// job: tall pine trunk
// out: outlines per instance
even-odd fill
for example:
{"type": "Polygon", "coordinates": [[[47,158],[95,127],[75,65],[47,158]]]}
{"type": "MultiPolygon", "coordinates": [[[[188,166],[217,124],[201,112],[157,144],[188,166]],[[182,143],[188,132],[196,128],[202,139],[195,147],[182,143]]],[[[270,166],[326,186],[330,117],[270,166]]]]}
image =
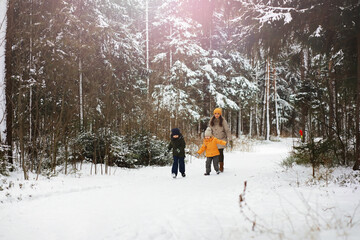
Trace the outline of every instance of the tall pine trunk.
{"type": "Polygon", "coordinates": [[[146,27],[146,59],[147,81],[147,101],[149,104],[150,100],[150,88],[149,65],[149,13],[148,0],[146,0],[146,10],[145,8],[146,14],[145,12],[146,17],[145,21],[146,27]]]}
{"type": "MultiPolygon", "coordinates": [[[[260,133],[259,127],[260,128],[259,116],[257,115],[259,115],[259,111],[257,102],[260,102],[258,98],[259,98],[258,93],[258,91],[256,91],[255,104],[255,118],[256,130],[256,134],[258,138],[260,133]]],[[[257,64],[255,78],[255,82],[257,86],[258,83],[258,77],[259,67],[260,63],[258,62],[257,64]]]]}
{"type": "Polygon", "coordinates": [[[274,94],[275,110],[276,127],[277,138],[278,137],[279,139],[280,135],[279,120],[278,111],[277,93],[276,78],[276,69],[274,65],[273,66],[273,73],[274,81],[273,79],[274,87],[274,94]]]}
{"type": "Polygon", "coordinates": [[[333,66],[333,60],[330,60],[328,66],[328,74],[327,83],[329,94],[329,122],[328,137],[330,141],[334,139],[334,135],[335,111],[335,106],[334,85],[334,81],[332,72],[333,66]]]}
{"type": "Polygon", "coordinates": [[[14,32],[13,25],[14,27],[14,13],[13,0],[9,0],[7,12],[7,22],[6,37],[5,60],[5,70],[6,72],[5,77],[5,81],[6,87],[5,85],[6,105],[6,145],[8,146],[8,150],[7,154],[9,163],[13,163],[12,147],[13,137],[13,105],[12,101],[13,89],[13,85],[11,77],[13,73],[12,72],[12,48],[14,32]]]}
{"type": "MultiPolygon", "coordinates": [[[[300,120],[301,118],[300,126],[303,132],[303,136],[301,140],[303,142],[304,142],[308,139],[309,141],[308,134],[307,124],[308,106],[308,102],[303,102],[302,106],[301,107],[301,115],[300,120]]],[[[302,64],[300,68],[300,77],[302,84],[306,85],[305,80],[305,54],[303,51],[302,56],[302,64]]]]}
{"type": "Polygon", "coordinates": [[[239,104],[238,117],[237,129],[238,129],[237,133],[237,137],[240,137],[242,133],[241,134],[242,128],[242,121],[241,123],[242,115],[241,100],[239,100],[239,104]]]}
{"type": "Polygon", "coordinates": [[[253,108],[251,105],[250,109],[249,118],[249,132],[248,136],[250,137],[252,136],[253,120],[253,108]]]}
{"type": "Polygon", "coordinates": [[[33,10],[33,1],[31,0],[30,3],[30,20],[29,29],[30,33],[29,46],[29,78],[30,82],[29,87],[29,136],[30,148],[29,155],[31,166],[29,171],[33,171],[35,166],[34,158],[33,153],[35,144],[31,141],[33,141],[32,135],[32,126],[33,118],[32,113],[33,103],[32,99],[33,97],[32,86],[34,82],[34,78],[33,77],[34,73],[33,58],[33,10]]]}
{"type": "Polygon", "coordinates": [[[28,180],[28,171],[27,162],[25,159],[25,147],[24,128],[24,109],[22,97],[23,93],[23,87],[21,86],[22,82],[22,78],[21,77],[18,97],[17,110],[17,114],[19,117],[19,128],[17,132],[18,132],[19,141],[20,149],[20,161],[23,169],[24,177],[25,180],[28,180]]]}
{"type": "Polygon", "coordinates": [[[79,59],[79,109],[80,115],[79,113],[80,119],[80,130],[83,131],[84,125],[83,108],[83,75],[82,64],[82,60],[80,56],[79,59]]]}
{"type": "Polygon", "coordinates": [[[266,140],[270,140],[270,114],[269,110],[270,92],[270,60],[268,56],[267,61],[267,71],[266,88],[266,140]]]}
{"type": "Polygon", "coordinates": [[[360,115],[359,117],[360,113],[360,31],[357,35],[357,89],[356,108],[356,112],[355,110],[356,118],[356,128],[355,126],[356,132],[356,143],[355,160],[355,164],[353,168],[355,170],[360,170],[360,115]]]}

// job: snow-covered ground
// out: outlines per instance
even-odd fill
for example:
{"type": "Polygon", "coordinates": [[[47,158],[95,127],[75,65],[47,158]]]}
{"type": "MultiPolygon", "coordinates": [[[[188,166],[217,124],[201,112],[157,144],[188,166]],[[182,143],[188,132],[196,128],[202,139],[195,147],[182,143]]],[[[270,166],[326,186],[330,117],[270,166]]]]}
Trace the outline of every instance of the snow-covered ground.
{"type": "Polygon", "coordinates": [[[57,240],[92,240],[107,239],[111,240],[144,239],[183,239],[187,240],[252,239],[358,239],[360,235],[360,202],[359,177],[349,169],[341,168],[332,172],[324,170],[321,175],[329,180],[312,180],[310,168],[296,166],[286,170],[278,164],[288,155],[293,143],[292,139],[282,139],[278,142],[265,142],[254,144],[249,152],[234,151],[225,153],[225,172],[219,175],[212,172],[210,176],[204,176],[205,160],[187,157],[186,178],[179,177],[173,180],[170,175],[170,167],[146,167],[138,169],[112,169],[112,175],[90,175],[90,166],[84,166],[81,174],[61,175],[49,179],[43,176],[38,181],[32,180],[24,181],[20,172],[7,178],[1,177],[0,188],[0,239],[57,240]],[[244,199],[240,204],[239,197],[241,193],[244,199]],[[245,180],[247,184],[245,194],[243,194],[245,180]]]}

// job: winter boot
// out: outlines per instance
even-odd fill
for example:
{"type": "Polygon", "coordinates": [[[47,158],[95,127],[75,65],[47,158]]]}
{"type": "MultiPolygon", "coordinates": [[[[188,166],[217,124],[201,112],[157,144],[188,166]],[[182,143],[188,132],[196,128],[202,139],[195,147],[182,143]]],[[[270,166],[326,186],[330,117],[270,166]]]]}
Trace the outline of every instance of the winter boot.
{"type": "Polygon", "coordinates": [[[173,178],[176,178],[177,175],[174,173],[172,175],[173,178]]]}
{"type": "Polygon", "coordinates": [[[224,169],[224,162],[219,162],[219,168],[222,173],[224,169]]]}
{"type": "Polygon", "coordinates": [[[182,173],[182,177],[186,177],[186,174],[184,173],[182,173]]]}

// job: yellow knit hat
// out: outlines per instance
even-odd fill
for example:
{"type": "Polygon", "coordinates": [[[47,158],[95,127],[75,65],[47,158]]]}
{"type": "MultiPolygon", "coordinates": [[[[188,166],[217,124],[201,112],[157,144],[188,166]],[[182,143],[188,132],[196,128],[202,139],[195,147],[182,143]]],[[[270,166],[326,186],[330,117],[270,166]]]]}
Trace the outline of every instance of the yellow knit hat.
{"type": "Polygon", "coordinates": [[[222,109],[220,108],[216,108],[213,113],[215,113],[213,114],[217,113],[221,115],[222,115],[222,109]]]}

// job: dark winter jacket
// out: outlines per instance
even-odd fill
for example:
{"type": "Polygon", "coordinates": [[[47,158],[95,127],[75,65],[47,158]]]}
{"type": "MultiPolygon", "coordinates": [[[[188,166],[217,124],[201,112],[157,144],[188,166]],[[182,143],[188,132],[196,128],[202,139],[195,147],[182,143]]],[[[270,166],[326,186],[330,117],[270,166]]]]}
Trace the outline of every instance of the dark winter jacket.
{"type": "Polygon", "coordinates": [[[168,147],[169,152],[172,148],[173,150],[173,156],[180,157],[185,157],[185,145],[186,147],[185,141],[182,135],[180,134],[178,138],[175,138],[171,137],[171,140],[168,146],[168,147]]]}

